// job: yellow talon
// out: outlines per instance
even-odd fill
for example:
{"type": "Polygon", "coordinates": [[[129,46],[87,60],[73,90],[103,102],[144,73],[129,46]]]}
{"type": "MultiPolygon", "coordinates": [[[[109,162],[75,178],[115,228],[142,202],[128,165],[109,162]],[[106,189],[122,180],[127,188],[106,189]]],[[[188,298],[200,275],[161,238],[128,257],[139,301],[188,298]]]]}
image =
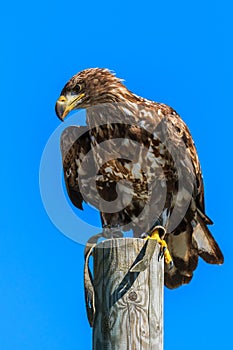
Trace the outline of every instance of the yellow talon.
{"type": "Polygon", "coordinates": [[[173,264],[172,258],[168,249],[166,241],[160,238],[159,232],[159,228],[157,227],[155,227],[151,234],[146,237],[145,236],[145,240],[152,239],[157,241],[160,246],[161,250],[159,257],[162,257],[164,254],[165,263],[171,266],[172,268],[173,264]]]}

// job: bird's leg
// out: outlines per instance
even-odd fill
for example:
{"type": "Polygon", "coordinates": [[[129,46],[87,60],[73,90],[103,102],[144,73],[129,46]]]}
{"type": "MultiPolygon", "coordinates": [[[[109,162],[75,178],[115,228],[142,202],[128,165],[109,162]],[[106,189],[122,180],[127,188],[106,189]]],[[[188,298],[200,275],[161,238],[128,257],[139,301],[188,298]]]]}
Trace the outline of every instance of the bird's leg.
{"type": "Polygon", "coordinates": [[[174,264],[166,242],[163,238],[164,238],[165,234],[166,233],[164,228],[161,226],[156,226],[147,234],[142,237],[146,240],[151,239],[152,239],[157,241],[160,246],[160,252],[158,258],[160,261],[164,256],[165,263],[168,265],[170,270],[172,268],[174,264]]]}

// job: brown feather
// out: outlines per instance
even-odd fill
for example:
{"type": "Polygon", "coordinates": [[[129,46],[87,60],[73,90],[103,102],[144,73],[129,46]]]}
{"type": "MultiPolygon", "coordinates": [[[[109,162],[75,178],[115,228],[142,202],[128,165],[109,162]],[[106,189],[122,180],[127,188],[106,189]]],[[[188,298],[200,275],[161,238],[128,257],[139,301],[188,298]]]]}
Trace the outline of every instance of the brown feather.
{"type": "Polygon", "coordinates": [[[130,92],[115,75],[105,69],[94,68],[85,70],[74,76],[65,86],[61,94],[65,96],[75,96],[77,86],[81,86],[85,96],[76,108],[86,108],[87,116],[87,127],[69,127],[62,133],[61,144],[65,182],[69,196],[73,204],[81,210],[83,199],[98,208],[100,196],[106,203],[110,203],[118,199],[118,192],[120,187],[120,201],[116,202],[116,212],[110,214],[106,209],[100,210],[103,225],[113,226],[118,225],[122,226],[124,231],[132,229],[136,237],[147,231],[159,220],[167,230],[166,240],[175,265],[174,270],[165,270],[165,283],[168,288],[175,288],[190,281],[196,268],[199,256],[209,263],[219,264],[223,262],[223,254],[206,226],[213,223],[205,213],[203,180],[197,152],[189,130],[177,113],[169,106],[144,99],[130,92]],[[172,213],[175,206],[182,211],[182,205],[189,193],[191,200],[183,218],[177,226],[172,228],[172,213]],[[111,158],[104,162],[105,154],[111,154],[111,158]],[[103,151],[100,145],[107,141],[103,151]],[[82,161],[89,152],[88,161],[82,161]],[[159,215],[160,211],[163,204],[163,216],[159,215]],[[82,183],[82,191],[80,191],[79,183],[82,183]],[[119,138],[125,142],[119,143],[119,138]],[[127,202],[130,196],[131,202],[127,202]]]}

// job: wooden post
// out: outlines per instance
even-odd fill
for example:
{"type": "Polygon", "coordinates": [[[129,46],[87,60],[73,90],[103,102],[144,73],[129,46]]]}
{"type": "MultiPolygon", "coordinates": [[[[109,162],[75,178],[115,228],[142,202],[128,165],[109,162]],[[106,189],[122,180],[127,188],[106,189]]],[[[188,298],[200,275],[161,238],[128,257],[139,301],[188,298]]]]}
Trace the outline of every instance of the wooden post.
{"type": "Polygon", "coordinates": [[[94,294],[94,305],[95,309],[94,313],[93,330],[93,350],[163,350],[163,304],[164,272],[163,261],[158,261],[158,256],[160,248],[156,241],[151,240],[147,241],[137,238],[118,238],[104,241],[95,246],[93,250],[94,276],[93,280],[94,294]]]}

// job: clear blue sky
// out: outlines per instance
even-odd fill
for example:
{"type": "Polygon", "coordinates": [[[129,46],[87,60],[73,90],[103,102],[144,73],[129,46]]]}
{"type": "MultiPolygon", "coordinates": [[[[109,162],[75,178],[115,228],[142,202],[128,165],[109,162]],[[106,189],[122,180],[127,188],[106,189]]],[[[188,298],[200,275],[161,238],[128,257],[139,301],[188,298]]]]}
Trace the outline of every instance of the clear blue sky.
{"type": "Polygon", "coordinates": [[[203,169],[205,184],[207,213],[215,223],[212,230],[225,255],[225,264],[221,267],[211,266],[201,262],[190,285],[174,291],[165,290],[165,350],[228,349],[231,343],[232,313],[232,205],[232,45],[232,9],[226,1],[147,1],[141,2],[125,1],[111,2],[43,1],[36,3],[21,0],[1,4],[1,46],[0,65],[1,87],[1,172],[0,297],[0,350],[62,350],[91,349],[91,332],[85,314],[83,295],[83,246],[67,238],[52,224],[42,204],[39,187],[39,169],[42,152],[52,132],[60,125],[54,113],[54,103],[65,82],[77,71],[90,67],[108,67],[126,80],[127,86],[137,94],[169,104],[177,110],[189,126],[196,143],[203,169]]]}

